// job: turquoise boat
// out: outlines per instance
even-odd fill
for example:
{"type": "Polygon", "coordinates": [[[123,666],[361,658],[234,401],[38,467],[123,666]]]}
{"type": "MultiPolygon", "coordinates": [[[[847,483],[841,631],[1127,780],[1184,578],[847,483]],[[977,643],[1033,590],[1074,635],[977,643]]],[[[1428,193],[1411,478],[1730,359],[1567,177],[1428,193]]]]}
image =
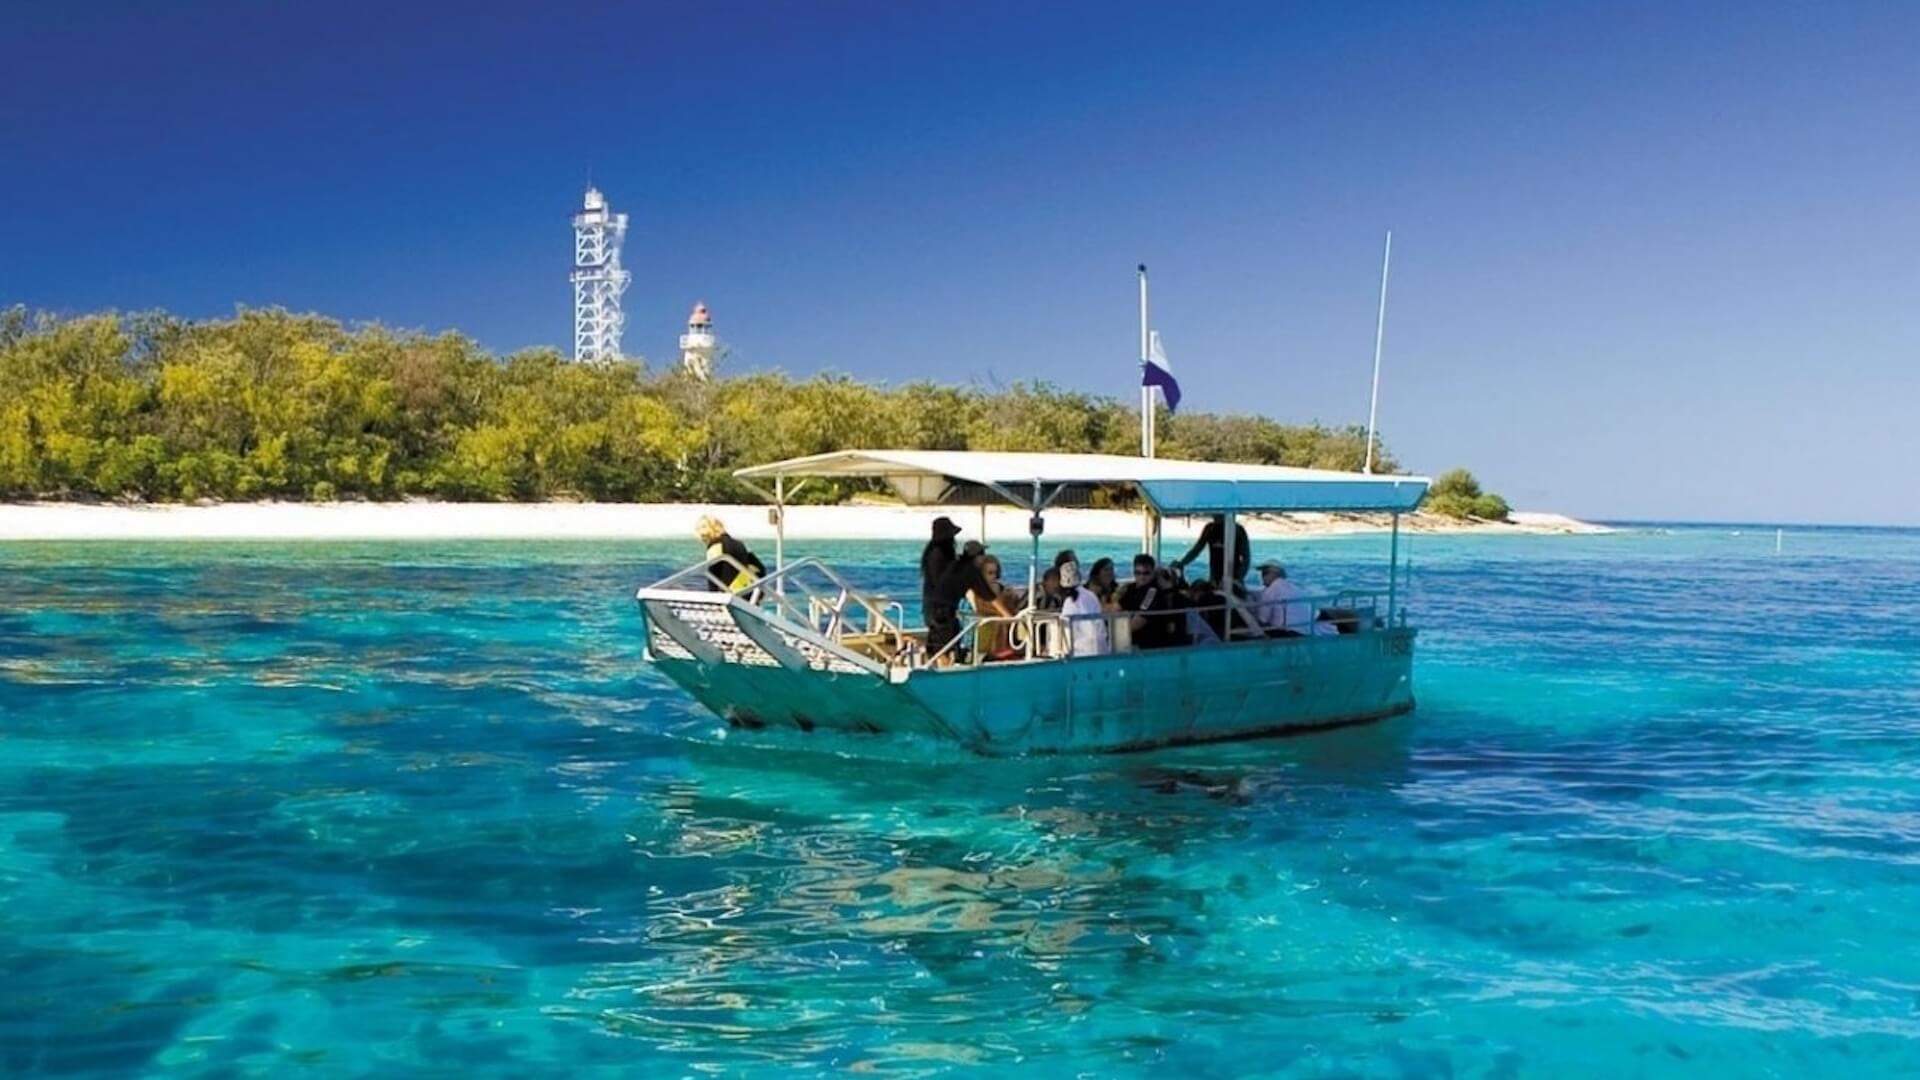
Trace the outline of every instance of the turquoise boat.
{"type": "Polygon", "coordinates": [[[1419,507],[1429,484],[1423,477],[1101,455],[857,449],[744,468],[735,475],[770,499],[776,534],[776,568],[744,594],[712,589],[704,561],[638,591],[649,661],[708,708],[737,727],[851,735],[839,745],[858,754],[864,740],[916,735],[987,755],[1127,751],[1288,733],[1378,720],[1413,709],[1412,663],[1416,633],[1398,604],[1400,516],[1419,507]],[[881,480],[910,505],[948,507],[1012,504],[1030,511],[1029,598],[1035,594],[1047,510],[1119,498],[1142,507],[1144,550],[1158,555],[1161,522],[1170,515],[1224,515],[1225,564],[1232,567],[1238,515],[1341,511],[1386,512],[1392,521],[1386,593],[1346,591],[1301,599],[1339,632],[1279,637],[1260,630],[1250,599],[1229,598],[1218,613],[1225,641],[1150,649],[1132,648],[1124,612],[1109,616],[1111,652],[1074,655],[1069,620],[1057,612],[1027,609],[1011,616],[965,617],[955,642],[929,655],[925,628],[910,626],[901,603],[860,589],[819,559],[785,560],[784,524],[787,500],[820,478],[881,480]],[[983,638],[1012,644],[989,656],[983,638]]]}

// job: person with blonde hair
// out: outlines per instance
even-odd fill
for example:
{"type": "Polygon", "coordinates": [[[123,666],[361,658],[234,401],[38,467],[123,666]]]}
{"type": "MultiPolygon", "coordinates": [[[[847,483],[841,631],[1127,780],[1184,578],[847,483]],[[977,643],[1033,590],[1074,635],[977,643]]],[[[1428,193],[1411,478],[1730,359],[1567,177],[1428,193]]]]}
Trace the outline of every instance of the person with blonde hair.
{"type": "MultiPolygon", "coordinates": [[[[1002,578],[1003,567],[999,557],[989,554],[980,558],[980,569],[988,588],[986,592],[973,592],[969,594],[976,614],[982,618],[1005,618],[1018,614],[1019,601],[1004,584],[1002,578]]],[[[995,622],[981,627],[978,637],[978,647],[986,659],[1005,659],[1012,655],[1009,623],[995,622]]]]}
{"type": "Polygon", "coordinates": [[[767,571],[762,561],[743,544],[728,533],[723,523],[714,515],[702,515],[696,523],[694,534],[706,546],[707,572],[710,588],[714,591],[747,592],[767,571]]]}

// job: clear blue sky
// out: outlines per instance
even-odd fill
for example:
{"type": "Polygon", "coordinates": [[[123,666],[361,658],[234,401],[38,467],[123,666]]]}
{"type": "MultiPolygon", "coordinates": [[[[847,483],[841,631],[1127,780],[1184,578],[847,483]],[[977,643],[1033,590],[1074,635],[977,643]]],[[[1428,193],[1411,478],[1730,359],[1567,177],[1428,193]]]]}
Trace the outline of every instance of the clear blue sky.
{"type": "Polygon", "coordinates": [[[665,359],[693,300],[706,298],[737,366],[986,382],[1031,378],[1125,396],[1137,387],[1133,265],[1152,265],[1157,323],[1192,406],[1329,422],[1364,421],[1382,229],[1396,230],[1381,428],[1402,462],[1426,472],[1467,463],[1518,505],[1606,517],[1920,523],[1920,39],[1920,6],[1909,4],[1086,4],[448,5],[10,3],[0,54],[0,302],[72,311],[161,307],[200,317],[263,304],[473,335],[493,349],[569,344],[569,217],[589,176],[631,215],[628,351],[665,359]]]}

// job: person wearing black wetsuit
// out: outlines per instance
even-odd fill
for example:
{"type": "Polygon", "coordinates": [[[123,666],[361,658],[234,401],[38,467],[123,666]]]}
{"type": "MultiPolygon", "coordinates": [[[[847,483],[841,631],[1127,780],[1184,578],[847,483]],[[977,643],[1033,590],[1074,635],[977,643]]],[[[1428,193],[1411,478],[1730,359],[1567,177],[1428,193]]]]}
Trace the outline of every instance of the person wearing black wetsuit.
{"type": "MultiPolygon", "coordinates": [[[[1225,514],[1213,516],[1202,531],[1193,547],[1182,558],[1171,564],[1173,569],[1182,570],[1196,559],[1204,548],[1209,559],[1209,578],[1217,587],[1224,584],[1223,570],[1225,557],[1225,514]]],[[[1244,579],[1251,564],[1251,547],[1247,531],[1236,522],[1234,535],[1235,549],[1233,581],[1237,583],[1244,579]]]]}
{"type": "MultiPolygon", "coordinates": [[[[930,657],[937,654],[959,634],[958,605],[970,594],[989,595],[992,588],[979,564],[987,547],[977,541],[967,541],[959,556],[944,572],[934,587],[926,606],[927,652],[930,657]]],[[[952,655],[957,659],[960,653],[957,648],[952,655]]]]}
{"type": "Polygon", "coordinates": [[[765,576],[766,568],[760,559],[740,541],[730,535],[716,518],[704,515],[696,525],[696,535],[706,546],[709,563],[706,574],[711,591],[742,591],[741,581],[742,575],[751,575],[747,583],[765,576]]]}
{"type": "Polygon", "coordinates": [[[957,559],[954,540],[961,530],[949,517],[941,516],[932,522],[930,539],[923,549],[919,565],[922,588],[922,611],[924,615],[932,609],[934,591],[944,573],[957,559]]]}

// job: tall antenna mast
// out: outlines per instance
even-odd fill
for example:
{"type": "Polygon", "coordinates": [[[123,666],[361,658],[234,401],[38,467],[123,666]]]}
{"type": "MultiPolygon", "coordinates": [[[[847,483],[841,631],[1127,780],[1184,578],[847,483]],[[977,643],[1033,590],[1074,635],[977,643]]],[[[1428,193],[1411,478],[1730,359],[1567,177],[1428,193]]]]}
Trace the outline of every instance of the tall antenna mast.
{"type": "Polygon", "coordinates": [[[611,213],[602,192],[590,186],[585,193],[582,210],[572,218],[575,237],[574,267],[570,279],[574,287],[574,360],[584,362],[613,362],[622,359],[621,338],[625,319],[619,303],[632,275],[621,267],[620,256],[629,215],[611,213]]]}
{"type": "Polygon", "coordinates": [[[1391,251],[1391,229],[1386,234],[1376,332],[1376,337],[1365,456],[1364,473],[1371,474],[1373,468],[1380,372],[1384,338],[1384,324],[1391,251]]]}

